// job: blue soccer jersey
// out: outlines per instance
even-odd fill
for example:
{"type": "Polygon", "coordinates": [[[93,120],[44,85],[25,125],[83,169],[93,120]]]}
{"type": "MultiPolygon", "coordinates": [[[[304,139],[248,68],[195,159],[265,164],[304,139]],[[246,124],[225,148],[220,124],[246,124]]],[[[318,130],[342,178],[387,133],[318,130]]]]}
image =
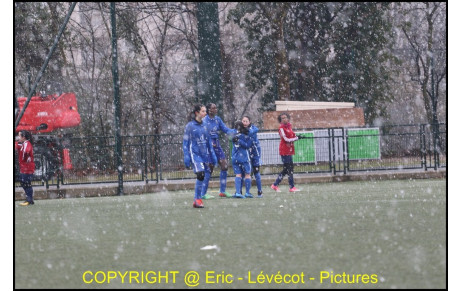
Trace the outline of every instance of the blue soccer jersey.
{"type": "Polygon", "coordinates": [[[198,173],[201,169],[204,163],[211,163],[216,164],[217,160],[207,131],[205,127],[203,122],[199,123],[197,120],[192,120],[186,125],[184,133],[183,142],[184,163],[186,167],[194,166],[194,171],[198,173]]]}
{"type": "Polygon", "coordinates": [[[260,166],[261,149],[260,144],[260,143],[257,137],[257,132],[260,130],[254,125],[250,125],[249,130],[249,136],[253,139],[253,143],[249,150],[252,165],[255,166],[260,166]]]}
{"type": "Polygon", "coordinates": [[[225,153],[220,144],[219,139],[219,130],[227,134],[236,134],[236,129],[231,129],[227,127],[219,116],[212,118],[207,114],[203,119],[203,123],[204,123],[210,137],[216,156],[218,160],[222,160],[226,159],[225,153]]]}
{"type": "Polygon", "coordinates": [[[239,133],[235,136],[238,137],[238,142],[233,142],[232,155],[232,164],[235,174],[243,174],[243,172],[247,174],[251,174],[251,165],[250,161],[249,150],[253,144],[253,140],[250,136],[239,133]]]}
{"type": "Polygon", "coordinates": [[[216,117],[212,118],[208,115],[206,115],[203,119],[203,123],[204,123],[207,129],[211,139],[218,139],[219,137],[219,131],[221,131],[225,133],[226,134],[236,134],[236,130],[235,129],[231,129],[227,127],[219,116],[214,116],[216,117]]]}

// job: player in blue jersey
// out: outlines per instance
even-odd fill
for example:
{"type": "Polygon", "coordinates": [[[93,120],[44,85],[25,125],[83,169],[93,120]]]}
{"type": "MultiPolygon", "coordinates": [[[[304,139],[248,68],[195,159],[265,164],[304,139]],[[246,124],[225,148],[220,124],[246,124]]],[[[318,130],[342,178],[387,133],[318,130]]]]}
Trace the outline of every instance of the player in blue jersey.
{"type": "Polygon", "coordinates": [[[233,169],[235,173],[235,181],[236,193],[232,197],[239,198],[253,198],[252,194],[250,194],[251,180],[251,164],[249,150],[253,144],[253,140],[249,135],[248,127],[246,129],[241,121],[237,121],[235,124],[235,128],[237,129],[237,133],[232,140],[233,144],[232,153],[232,163],[233,169]],[[244,181],[246,188],[246,192],[244,196],[242,194],[242,175],[245,174],[244,181]]]}
{"type": "Polygon", "coordinates": [[[249,151],[251,162],[251,164],[258,191],[258,199],[263,197],[262,185],[261,180],[260,170],[261,162],[261,150],[260,143],[257,137],[257,133],[259,130],[255,125],[251,124],[250,117],[244,115],[241,121],[246,129],[247,127],[249,136],[253,139],[253,143],[249,151]]]}
{"type": "MultiPolygon", "coordinates": [[[[206,106],[208,115],[203,119],[211,139],[214,150],[219,164],[221,169],[220,176],[220,197],[232,197],[232,195],[226,192],[227,175],[228,167],[228,163],[224,152],[220,144],[219,139],[219,132],[221,131],[227,134],[236,134],[236,130],[228,128],[217,114],[217,106],[213,103],[211,103],[206,106]]],[[[204,194],[207,190],[207,185],[209,184],[210,174],[209,176],[209,180],[206,176],[205,185],[206,188],[204,194]]],[[[213,198],[213,196],[206,194],[203,199],[208,199],[213,198]]],[[[211,169],[212,174],[213,169],[211,169]]]]}
{"type": "Polygon", "coordinates": [[[204,190],[206,185],[204,181],[206,177],[210,177],[212,167],[218,162],[207,130],[203,122],[203,119],[206,115],[206,107],[203,105],[195,105],[194,110],[191,114],[191,121],[186,125],[184,133],[183,142],[184,163],[186,168],[192,167],[197,177],[196,181],[193,207],[198,208],[203,208],[202,196],[205,194],[204,190]]]}

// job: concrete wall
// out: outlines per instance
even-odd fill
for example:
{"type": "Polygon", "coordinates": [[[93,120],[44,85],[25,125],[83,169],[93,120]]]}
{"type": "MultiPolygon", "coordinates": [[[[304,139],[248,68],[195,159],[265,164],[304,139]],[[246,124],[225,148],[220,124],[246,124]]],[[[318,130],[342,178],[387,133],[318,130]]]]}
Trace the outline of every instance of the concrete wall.
{"type": "MultiPolygon", "coordinates": [[[[363,108],[335,108],[333,109],[298,110],[286,112],[291,116],[291,121],[293,128],[321,128],[344,127],[357,127],[365,125],[363,108]]],[[[263,112],[263,130],[278,130],[279,126],[278,117],[282,112],[282,111],[263,112]]]]}
{"type": "MultiPolygon", "coordinates": [[[[446,179],[446,169],[438,169],[438,171],[417,169],[418,170],[400,171],[372,172],[357,172],[345,175],[303,174],[295,174],[296,185],[297,184],[343,182],[348,181],[374,181],[385,180],[408,179],[446,179]]],[[[48,189],[44,187],[34,187],[34,200],[75,198],[117,196],[118,183],[108,183],[106,184],[64,185],[59,189],[53,186],[48,189]]],[[[156,183],[134,182],[124,183],[124,195],[136,195],[143,194],[185,190],[189,191],[191,197],[193,197],[195,183],[195,179],[186,179],[184,180],[177,180],[161,181],[157,185],[156,183]]],[[[264,187],[264,193],[271,193],[269,186],[276,180],[276,175],[262,175],[262,184],[264,187]]],[[[25,200],[25,195],[23,189],[18,187],[14,189],[14,196],[16,201],[25,200]]],[[[219,179],[214,178],[210,183],[209,188],[217,190],[219,186],[219,179]]],[[[229,178],[227,181],[228,188],[234,188],[234,178],[229,178]]],[[[281,185],[287,189],[287,180],[281,185]]],[[[252,187],[255,187],[255,180],[252,180],[252,187]]]]}

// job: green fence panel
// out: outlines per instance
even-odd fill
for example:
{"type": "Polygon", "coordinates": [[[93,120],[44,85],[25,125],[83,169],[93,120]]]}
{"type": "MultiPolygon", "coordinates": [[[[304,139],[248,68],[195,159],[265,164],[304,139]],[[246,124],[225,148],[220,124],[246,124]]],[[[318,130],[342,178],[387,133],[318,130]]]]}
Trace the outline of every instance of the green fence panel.
{"type": "Polygon", "coordinates": [[[369,159],[380,159],[380,140],[379,129],[377,128],[375,129],[353,129],[348,131],[348,154],[350,160],[369,159]]]}
{"type": "Polygon", "coordinates": [[[295,154],[293,157],[293,162],[296,163],[315,163],[316,161],[316,154],[315,147],[314,136],[313,132],[302,132],[297,134],[308,138],[304,139],[301,139],[297,141],[295,141],[295,154]]]}

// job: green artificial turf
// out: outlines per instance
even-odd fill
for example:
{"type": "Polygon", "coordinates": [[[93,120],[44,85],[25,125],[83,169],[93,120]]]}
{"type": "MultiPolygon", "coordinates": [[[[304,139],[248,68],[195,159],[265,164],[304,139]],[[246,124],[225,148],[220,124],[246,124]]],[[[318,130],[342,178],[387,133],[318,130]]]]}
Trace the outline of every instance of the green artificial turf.
{"type": "MultiPolygon", "coordinates": [[[[446,179],[434,180],[395,180],[389,181],[326,183],[295,185],[302,191],[290,194],[286,185],[281,185],[282,194],[265,187],[263,198],[246,199],[218,198],[204,201],[205,209],[192,209],[193,191],[167,192],[117,197],[36,200],[36,205],[24,207],[15,202],[14,224],[14,288],[184,288],[195,285],[202,288],[446,288],[446,179]]],[[[217,189],[210,189],[209,194],[217,196],[217,189]]],[[[258,193],[253,185],[252,193],[258,193]]]]}

